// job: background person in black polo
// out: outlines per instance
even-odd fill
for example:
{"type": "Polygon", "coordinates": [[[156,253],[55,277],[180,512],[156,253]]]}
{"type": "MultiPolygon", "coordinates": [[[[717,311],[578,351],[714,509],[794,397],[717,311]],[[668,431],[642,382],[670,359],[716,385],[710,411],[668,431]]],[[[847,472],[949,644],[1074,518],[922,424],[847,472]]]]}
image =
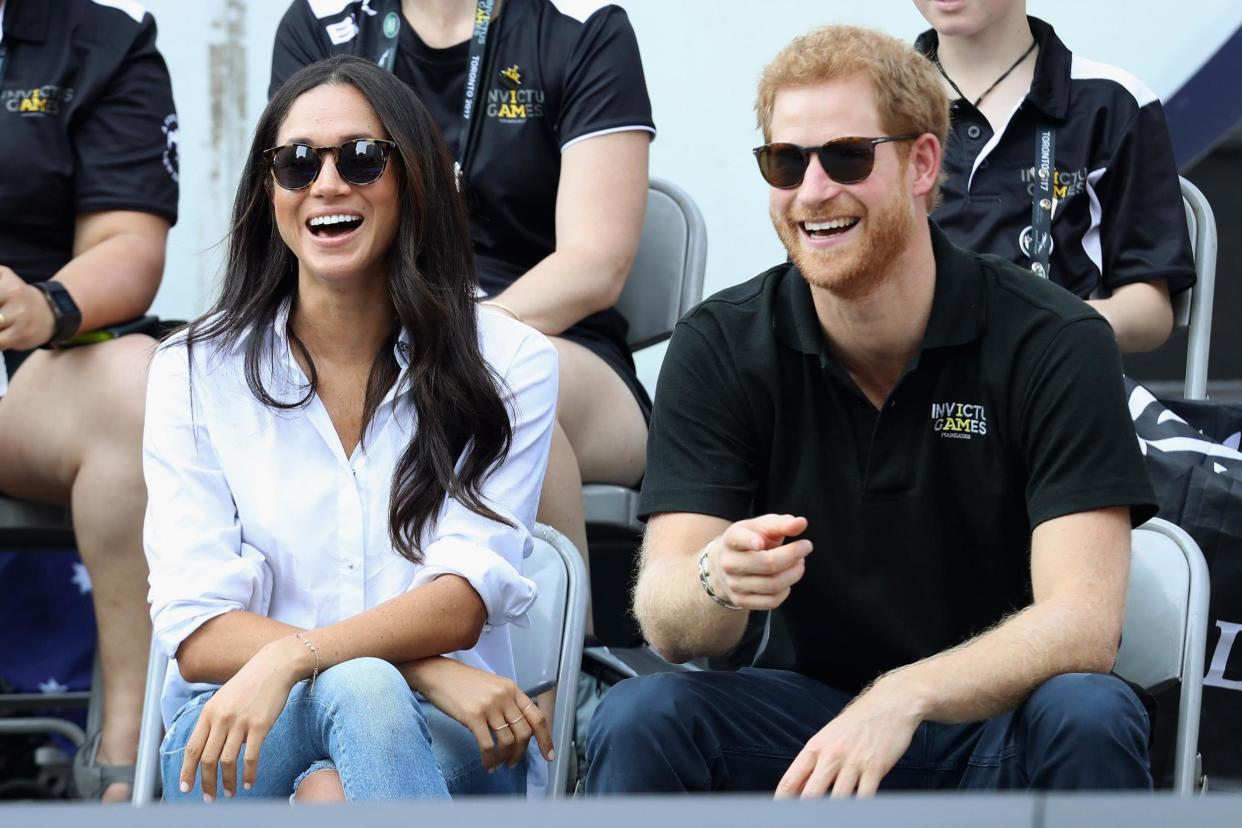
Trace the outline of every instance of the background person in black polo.
{"type": "Polygon", "coordinates": [[[586,785],[590,791],[776,790],[778,795],[869,794],[879,786],[909,788],[1149,788],[1146,712],[1128,685],[1109,674],[1119,640],[1129,556],[1129,528],[1155,511],[1125,407],[1117,349],[1107,324],[1079,299],[999,259],[956,249],[927,219],[939,173],[948,106],[933,68],[908,46],[882,34],[832,26],[794,40],[764,70],[757,107],[766,139],[808,147],[847,137],[918,136],[875,145],[874,169],[860,181],[852,163],[869,143],[840,156],[813,155],[801,178],[770,190],[772,219],[793,260],[708,300],[678,326],[661,373],[641,507],[650,517],[634,607],[650,643],[672,660],[724,653],[739,640],[750,611],[774,609],[788,631],[792,668],[664,674],[622,682],[605,697],[592,723],[586,785]]]}
{"type": "MultiPolygon", "coordinates": [[[[60,352],[34,348],[143,316],[153,300],[163,273],[166,235],[178,212],[178,127],[167,68],[156,47],[156,22],[135,3],[106,5],[88,0],[0,0],[3,57],[0,61],[0,177],[0,352],[14,376],[0,403],[0,491],[27,499],[70,504],[80,555],[89,572],[96,614],[103,679],[103,724],[97,751],[91,745],[82,752],[90,767],[129,765],[135,758],[150,631],[146,602],[147,571],[142,548],[142,522],[147,498],[141,470],[141,441],[147,365],[154,340],[138,334],[60,352]],[[38,284],[66,291],[54,308],[38,284]]],[[[92,779],[83,795],[126,800],[129,790],[124,769],[92,779]]]]}
{"type": "MultiPolygon", "coordinates": [[[[581,489],[583,481],[634,485],[642,477],[649,401],[637,377],[626,342],[626,320],[614,309],[638,247],[647,192],[648,145],[655,132],[637,42],[624,10],[607,4],[581,22],[559,11],[550,0],[497,0],[488,33],[477,102],[464,163],[464,185],[481,285],[493,306],[550,336],[560,358],[558,418],[538,519],[563,531],[585,555],[587,548],[581,489]]],[[[463,104],[477,0],[386,0],[294,1],[280,24],[273,51],[271,92],[296,69],[332,54],[357,54],[375,60],[368,48],[386,26],[398,32],[392,71],[423,98],[456,156],[464,138],[463,104]]]]}
{"type": "Polygon", "coordinates": [[[950,96],[952,128],[945,152],[943,201],[932,216],[956,244],[983,253],[993,253],[1029,269],[1037,134],[1043,124],[1053,135],[1055,179],[1053,189],[1049,278],[1090,303],[1112,324],[1122,352],[1154,350],[1166,341],[1174,325],[1170,296],[1194,285],[1195,273],[1170,138],[1160,100],[1140,80],[1121,69],[1072,55],[1046,22],[1026,16],[1026,0],[970,0],[948,6],[929,0],[913,2],[933,28],[920,36],[915,47],[944,68],[943,87],[950,96]]]}

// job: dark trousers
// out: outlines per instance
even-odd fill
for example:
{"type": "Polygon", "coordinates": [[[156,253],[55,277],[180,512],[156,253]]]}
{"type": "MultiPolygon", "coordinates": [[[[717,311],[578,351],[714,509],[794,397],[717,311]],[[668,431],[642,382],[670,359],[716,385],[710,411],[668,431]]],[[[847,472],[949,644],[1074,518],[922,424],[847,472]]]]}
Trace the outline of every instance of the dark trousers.
{"type": "MultiPolygon", "coordinates": [[[[851,696],[797,673],[745,667],[737,672],[683,672],[658,674],[620,682],[603,699],[592,720],[587,751],[586,791],[592,793],[681,792],[771,792],[807,741],[849,703],[851,696]]],[[[925,722],[916,730],[909,750],[882,782],[880,790],[997,789],[1151,789],[1148,754],[1149,716],[1133,691],[1121,680],[1108,674],[1067,674],[1043,683],[1016,710],[982,722],[953,725],[925,722]]]]}

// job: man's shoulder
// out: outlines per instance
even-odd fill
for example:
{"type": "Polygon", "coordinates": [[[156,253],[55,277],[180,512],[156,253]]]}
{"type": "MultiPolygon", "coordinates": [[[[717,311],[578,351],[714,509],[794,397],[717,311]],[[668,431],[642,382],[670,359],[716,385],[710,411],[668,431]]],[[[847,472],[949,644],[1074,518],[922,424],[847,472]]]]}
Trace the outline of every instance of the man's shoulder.
{"type": "Polygon", "coordinates": [[[749,320],[757,313],[771,310],[777,301],[778,290],[784,279],[793,274],[794,266],[790,261],[775,266],[747,280],[722,290],[708,297],[688,313],[681,323],[697,328],[707,325],[728,326],[749,320]]]}
{"type": "Polygon", "coordinates": [[[1045,325],[1058,328],[1068,323],[1091,318],[1103,319],[1084,301],[1069,291],[1047,279],[1035,276],[1031,271],[1001,257],[989,254],[975,254],[992,288],[989,303],[989,328],[999,325],[1008,327],[1013,317],[1028,317],[1045,325]]]}

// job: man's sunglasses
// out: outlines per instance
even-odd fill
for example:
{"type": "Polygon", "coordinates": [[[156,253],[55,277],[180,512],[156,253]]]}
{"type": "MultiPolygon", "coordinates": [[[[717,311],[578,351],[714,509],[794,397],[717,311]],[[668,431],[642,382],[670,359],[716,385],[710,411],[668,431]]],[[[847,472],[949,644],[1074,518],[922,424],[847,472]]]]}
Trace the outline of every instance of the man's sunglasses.
{"type": "Polygon", "coordinates": [[[753,149],[763,178],[774,188],[789,189],[798,187],[802,182],[812,154],[817,154],[822,168],[829,178],[840,184],[854,184],[865,180],[873,170],[876,146],[883,143],[914,140],[920,136],[919,133],[870,138],[848,137],[830,141],[818,147],[805,147],[789,143],[770,143],[753,149]]]}
{"type": "Polygon", "coordinates": [[[321,170],[323,152],[332,152],[336,170],[342,179],[354,185],[365,185],[376,181],[384,172],[390,153],[396,146],[395,142],[379,139],[360,138],[351,140],[334,147],[315,147],[299,142],[264,150],[263,154],[269,162],[274,179],[283,188],[289,190],[304,189],[314,182],[321,170]]]}

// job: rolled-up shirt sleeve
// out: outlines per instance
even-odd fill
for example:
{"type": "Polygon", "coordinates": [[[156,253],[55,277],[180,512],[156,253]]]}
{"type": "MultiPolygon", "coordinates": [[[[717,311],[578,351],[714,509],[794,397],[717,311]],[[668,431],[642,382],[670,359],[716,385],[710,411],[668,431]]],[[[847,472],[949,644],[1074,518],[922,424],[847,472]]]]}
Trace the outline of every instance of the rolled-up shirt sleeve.
{"type": "MultiPolygon", "coordinates": [[[[216,456],[201,408],[194,410],[187,350],[181,343],[160,347],[150,366],[143,445],[143,462],[148,498],[144,529],[144,548],[149,568],[149,596],[154,633],[163,651],[173,658],[182,642],[205,622],[225,612],[241,609],[267,615],[273,584],[272,572],[261,552],[242,541],[236,506],[216,456]]],[[[203,370],[201,362],[194,369],[203,370]]]]}
{"type": "Polygon", "coordinates": [[[417,572],[410,589],[417,588],[444,574],[458,575],[468,581],[485,604],[488,628],[510,623],[526,626],[525,614],[536,598],[536,584],[522,576],[522,562],[534,546],[531,534],[547,465],[555,418],[558,372],[556,350],[541,336],[534,333],[522,342],[501,377],[508,389],[514,436],[506,459],[483,481],[482,496],[489,507],[515,524],[511,527],[477,514],[453,498],[446,499],[430,543],[424,544],[424,566],[417,572]]]}

